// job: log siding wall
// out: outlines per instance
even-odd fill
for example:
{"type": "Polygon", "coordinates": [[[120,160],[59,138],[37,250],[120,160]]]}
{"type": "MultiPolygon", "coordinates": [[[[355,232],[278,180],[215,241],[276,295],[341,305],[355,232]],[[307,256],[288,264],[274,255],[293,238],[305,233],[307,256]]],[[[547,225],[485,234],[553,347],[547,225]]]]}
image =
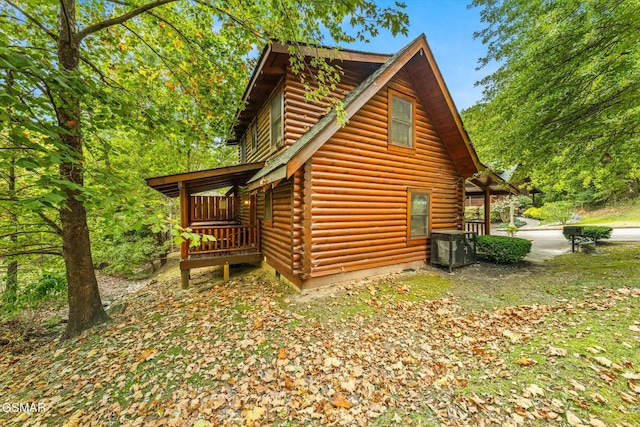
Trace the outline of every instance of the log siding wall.
{"type": "MultiPolygon", "coordinates": [[[[281,182],[272,190],[273,198],[273,221],[269,223],[264,222],[264,191],[257,192],[257,216],[261,224],[261,250],[264,257],[269,264],[295,284],[299,284],[302,276],[303,244],[302,239],[303,173],[301,169],[289,180],[281,182]]],[[[247,163],[265,160],[276,154],[279,150],[271,146],[270,135],[270,104],[272,96],[279,90],[283,90],[284,126],[283,135],[286,147],[291,145],[317,122],[327,111],[330,102],[311,103],[306,101],[304,89],[298,76],[293,75],[289,69],[286,76],[260,110],[254,122],[257,128],[257,146],[255,151],[251,150],[250,137],[251,125],[241,141],[246,142],[245,151],[247,163]]],[[[345,69],[345,73],[332,95],[341,99],[361,82],[367,76],[359,72],[345,69]]],[[[249,199],[249,193],[241,189],[241,217],[244,222],[249,220],[248,209],[244,209],[244,201],[249,199]]],[[[307,80],[311,80],[307,72],[307,80]]]]}
{"type": "MultiPolygon", "coordinates": [[[[265,160],[292,144],[316,123],[322,116],[326,114],[330,105],[329,101],[307,102],[305,98],[305,90],[299,78],[288,69],[286,75],[259,111],[255,122],[257,126],[258,134],[256,151],[252,152],[250,145],[250,139],[251,125],[240,140],[246,143],[245,154],[248,163],[265,160]],[[270,103],[273,96],[279,90],[283,90],[284,115],[283,120],[284,130],[283,135],[285,143],[283,147],[278,149],[271,146],[270,133],[270,103]]],[[[344,74],[336,88],[332,93],[333,97],[342,98],[359,84],[367,76],[360,72],[344,68],[344,74]]],[[[311,83],[313,79],[307,70],[304,76],[311,83]]],[[[238,149],[240,154],[242,149],[240,143],[238,149]]]]}
{"type": "Polygon", "coordinates": [[[264,192],[258,192],[257,215],[260,221],[261,229],[261,251],[267,263],[268,263],[291,281],[296,280],[293,274],[292,257],[292,210],[293,178],[282,182],[272,189],[272,221],[268,222],[264,221],[264,192]]]}
{"type": "Polygon", "coordinates": [[[313,156],[309,173],[312,185],[310,195],[312,224],[308,275],[312,278],[352,271],[428,259],[427,239],[407,242],[407,188],[423,188],[431,193],[430,220],[431,230],[460,228],[462,223],[462,182],[414,88],[409,75],[401,71],[394,79],[365,105],[349,122],[347,126],[339,131],[313,156]],[[399,92],[416,98],[416,136],[415,149],[400,149],[389,147],[387,139],[388,118],[387,103],[389,86],[399,92]]]}

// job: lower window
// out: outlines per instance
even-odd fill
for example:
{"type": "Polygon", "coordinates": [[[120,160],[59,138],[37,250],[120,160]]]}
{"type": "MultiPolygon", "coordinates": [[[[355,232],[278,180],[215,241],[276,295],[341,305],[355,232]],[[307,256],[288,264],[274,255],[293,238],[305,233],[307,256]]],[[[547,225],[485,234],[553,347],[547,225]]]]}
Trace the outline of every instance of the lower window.
{"type": "Polygon", "coordinates": [[[407,211],[408,237],[410,239],[419,239],[428,237],[429,231],[430,194],[425,190],[415,189],[408,189],[408,207],[407,211]]]}

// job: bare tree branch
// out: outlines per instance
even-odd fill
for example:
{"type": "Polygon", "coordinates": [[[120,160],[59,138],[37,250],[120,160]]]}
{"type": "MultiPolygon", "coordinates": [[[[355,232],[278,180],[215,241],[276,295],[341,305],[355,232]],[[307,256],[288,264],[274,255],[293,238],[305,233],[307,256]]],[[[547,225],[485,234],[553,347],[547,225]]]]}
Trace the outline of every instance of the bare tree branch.
{"type": "Polygon", "coordinates": [[[62,236],[62,228],[51,219],[41,212],[38,212],[38,214],[45,223],[50,226],[57,235],[62,236]]]}
{"type": "Polygon", "coordinates": [[[114,18],[99,22],[93,25],[87,27],[77,33],[78,40],[81,40],[87,36],[108,27],[124,23],[128,20],[165,4],[175,2],[178,0],[157,0],[134,9],[124,14],[114,18]]]}
{"type": "MultiPolygon", "coordinates": [[[[156,55],[171,72],[175,76],[183,90],[188,93],[188,89],[186,85],[182,81],[178,75],[168,63],[167,59],[162,55],[155,49],[135,31],[123,23],[121,25],[135,36],[156,55]]],[[[178,68],[186,74],[188,74],[187,70],[182,69],[179,64],[176,64],[178,68]]]]}
{"type": "Polygon", "coordinates": [[[14,3],[10,0],[2,0],[25,16],[27,19],[33,23],[48,35],[55,41],[57,42],[57,37],[54,33],[44,26],[41,22],[14,3]]]}
{"type": "Polygon", "coordinates": [[[191,47],[193,40],[192,40],[187,36],[178,28],[172,23],[163,17],[153,12],[148,12],[148,14],[169,26],[171,28],[186,42],[187,46],[191,47]]]}
{"type": "Polygon", "coordinates": [[[53,250],[57,248],[51,247],[53,248],[48,248],[29,250],[18,251],[10,252],[0,253],[0,256],[4,257],[8,257],[24,255],[51,255],[62,256],[62,251],[58,249],[59,250],[53,250]]]}
{"type": "Polygon", "coordinates": [[[206,7],[214,10],[220,14],[225,15],[234,22],[243,27],[249,31],[257,38],[264,41],[271,39],[266,35],[262,34],[248,24],[244,21],[226,11],[206,2],[207,1],[201,0],[195,0],[196,3],[206,7]]]}
{"type": "Polygon", "coordinates": [[[17,231],[5,234],[0,235],[0,239],[3,238],[14,236],[24,235],[29,234],[58,234],[54,231],[50,230],[32,230],[28,231],[17,231]]]}

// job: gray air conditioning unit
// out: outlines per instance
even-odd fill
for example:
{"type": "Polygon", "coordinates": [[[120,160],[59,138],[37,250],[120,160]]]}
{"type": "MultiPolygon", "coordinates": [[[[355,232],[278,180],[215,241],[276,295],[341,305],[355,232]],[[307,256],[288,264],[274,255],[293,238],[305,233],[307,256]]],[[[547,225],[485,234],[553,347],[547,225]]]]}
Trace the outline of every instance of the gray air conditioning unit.
{"type": "Polygon", "coordinates": [[[448,266],[450,272],[456,267],[472,264],[477,262],[476,249],[476,233],[459,230],[442,230],[431,234],[431,265],[435,265],[448,266]]]}

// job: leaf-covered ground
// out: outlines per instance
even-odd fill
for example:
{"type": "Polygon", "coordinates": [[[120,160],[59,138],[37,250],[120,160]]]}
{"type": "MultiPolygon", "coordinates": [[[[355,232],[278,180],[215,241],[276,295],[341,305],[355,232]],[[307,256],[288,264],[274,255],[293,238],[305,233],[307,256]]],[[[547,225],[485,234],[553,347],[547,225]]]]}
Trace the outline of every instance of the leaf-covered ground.
{"type": "Polygon", "coordinates": [[[202,274],[193,290],[181,291],[175,270],[128,297],[129,306],[124,314],[113,316],[113,322],[71,341],[47,341],[17,353],[7,346],[0,359],[1,403],[44,403],[44,412],[11,412],[7,405],[0,414],[0,425],[100,426],[337,425],[442,425],[639,426],[640,418],[640,245],[621,245],[608,248],[608,257],[567,256],[533,269],[501,269],[487,264],[451,275],[430,269],[402,275],[393,275],[300,295],[257,270],[241,271],[225,284],[210,272],[202,274]],[[594,263],[608,267],[596,270],[594,263]],[[482,293],[496,298],[479,298],[482,293]]]}

